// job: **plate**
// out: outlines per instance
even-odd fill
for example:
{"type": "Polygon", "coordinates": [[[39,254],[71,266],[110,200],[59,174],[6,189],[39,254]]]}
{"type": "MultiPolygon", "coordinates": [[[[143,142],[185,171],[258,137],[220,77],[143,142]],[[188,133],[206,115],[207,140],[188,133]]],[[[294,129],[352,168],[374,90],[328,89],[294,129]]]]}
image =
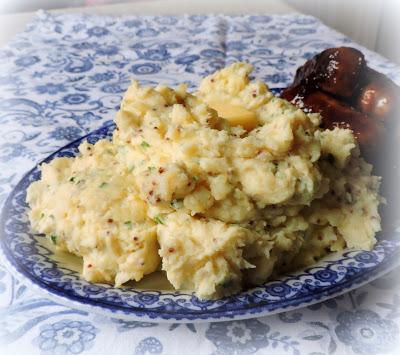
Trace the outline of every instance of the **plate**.
{"type": "MultiPolygon", "coordinates": [[[[237,295],[214,301],[202,300],[191,294],[172,290],[164,286],[162,290],[153,288],[150,282],[142,282],[118,289],[109,285],[88,283],[80,277],[78,268],[54,253],[46,238],[35,235],[31,230],[27,215],[28,207],[25,201],[27,188],[34,181],[40,179],[40,172],[37,166],[27,173],[14,189],[5,203],[0,224],[0,255],[12,273],[30,288],[59,303],[82,310],[121,319],[161,322],[186,322],[219,321],[257,317],[290,310],[325,300],[360,286],[379,277],[399,264],[400,244],[400,233],[394,232],[380,236],[378,243],[372,251],[362,251],[350,250],[330,255],[311,267],[300,271],[282,276],[263,285],[243,292],[237,295]]],[[[115,125],[111,124],[103,127],[67,145],[49,156],[43,162],[48,162],[57,157],[73,157],[78,153],[77,147],[85,140],[94,143],[101,138],[111,138],[115,125]]]]}

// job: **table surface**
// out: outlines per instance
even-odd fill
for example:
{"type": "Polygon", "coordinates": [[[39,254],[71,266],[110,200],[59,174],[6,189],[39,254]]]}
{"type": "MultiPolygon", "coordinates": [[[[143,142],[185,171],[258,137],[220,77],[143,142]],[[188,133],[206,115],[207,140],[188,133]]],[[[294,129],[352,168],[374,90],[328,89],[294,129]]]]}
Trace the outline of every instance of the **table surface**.
{"type": "MultiPolygon", "coordinates": [[[[214,31],[223,28],[221,16],[161,18],[143,17],[120,18],[40,13],[24,32],[0,52],[0,98],[2,133],[0,140],[0,204],[24,172],[51,152],[113,118],[116,106],[133,73],[144,80],[160,80],[168,84],[176,84],[176,72],[180,73],[180,79],[193,84],[206,73],[234,60],[248,60],[256,66],[256,76],[265,80],[273,87],[284,87],[291,81],[296,67],[323,48],[345,44],[362,48],[371,66],[391,76],[395,81],[400,82],[400,69],[380,56],[366,50],[309,16],[295,15],[252,18],[246,17],[222,17],[232,30],[228,35],[230,52],[229,58],[208,57],[221,44],[214,31]],[[156,40],[161,27],[168,38],[178,37],[176,21],[188,29],[179,49],[165,49],[162,39],[156,40]],[[175,58],[191,51],[199,53],[198,63],[186,62],[178,65],[175,58]],[[205,21],[204,34],[197,34],[195,30],[205,21]],[[269,50],[255,51],[253,47],[260,44],[269,50]],[[67,103],[76,105],[72,111],[64,107],[67,103]],[[195,40],[200,40],[201,48],[193,44],[195,40]],[[140,25],[134,37],[131,33],[140,25]],[[92,103],[101,100],[100,107],[92,103]],[[142,36],[151,36],[151,41],[142,36]],[[195,26],[189,21],[197,21],[195,26]]],[[[400,318],[400,283],[397,275],[399,270],[351,292],[319,304],[289,312],[251,320],[219,323],[185,324],[157,324],[110,319],[61,306],[36,295],[12,277],[0,263],[0,354],[77,354],[81,353],[184,354],[268,354],[361,354],[398,353],[400,318]]]]}
{"type": "MultiPolygon", "coordinates": [[[[191,1],[173,0],[135,0],[130,3],[125,3],[109,5],[69,8],[58,10],[52,10],[51,13],[83,13],[105,15],[132,15],[155,14],[165,15],[172,14],[199,14],[222,13],[232,15],[236,14],[263,13],[275,14],[292,13],[299,13],[295,9],[282,1],[278,0],[268,0],[267,2],[263,0],[229,0],[229,7],[226,6],[228,0],[195,0],[191,1]]],[[[0,46],[4,45],[14,36],[18,33],[23,31],[27,23],[33,19],[35,15],[34,11],[33,12],[23,13],[0,15],[0,46]]]]}

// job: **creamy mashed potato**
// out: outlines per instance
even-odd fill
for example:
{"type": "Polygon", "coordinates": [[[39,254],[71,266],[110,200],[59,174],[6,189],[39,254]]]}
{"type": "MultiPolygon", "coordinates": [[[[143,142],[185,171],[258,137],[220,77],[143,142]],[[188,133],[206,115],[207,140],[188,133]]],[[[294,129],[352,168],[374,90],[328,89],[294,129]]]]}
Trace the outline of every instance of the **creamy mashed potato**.
{"type": "Polygon", "coordinates": [[[236,63],[202,80],[195,94],[188,93],[184,84],[174,90],[161,85],[154,88],[142,87],[135,81],[127,90],[116,118],[117,127],[111,142],[102,140],[93,145],[82,143],[77,158],[60,158],[42,166],[42,178],[29,187],[27,200],[31,207],[30,218],[33,229],[50,237],[58,248],[84,257],[83,277],[92,282],[111,282],[118,286],[129,280],[138,280],[157,269],[160,263],[172,285],[177,289],[193,291],[201,298],[216,298],[238,292],[245,286],[261,284],[273,275],[295,267],[308,266],[330,252],[350,248],[371,249],[375,242],[375,233],[380,230],[379,203],[379,178],[371,176],[371,167],[359,155],[359,149],[351,131],[343,129],[320,130],[320,115],[305,113],[284,100],[274,97],[263,82],[249,80],[251,64],[236,63]]]}

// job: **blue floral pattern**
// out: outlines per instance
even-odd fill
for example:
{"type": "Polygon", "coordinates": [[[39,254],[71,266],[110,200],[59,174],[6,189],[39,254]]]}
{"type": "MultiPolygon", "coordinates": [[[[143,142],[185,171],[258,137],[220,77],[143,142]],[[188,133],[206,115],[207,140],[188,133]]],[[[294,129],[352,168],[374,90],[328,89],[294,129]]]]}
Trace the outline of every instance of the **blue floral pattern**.
{"type": "Polygon", "coordinates": [[[138,355],[157,354],[161,354],[163,350],[163,346],[162,344],[157,338],[153,337],[147,337],[139,342],[139,343],[135,349],[134,355],[138,355]]]}
{"type": "Polygon", "coordinates": [[[267,348],[276,349],[275,351],[283,350],[294,355],[299,355],[298,342],[285,335],[280,334],[278,331],[271,331],[271,327],[255,319],[249,320],[219,323],[212,323],[206,332],[206,337],[213,342],[217,349],[213,354],[224,354],[228,355],[233,354],[252,354],[261,349],[267,348]]]}
{"type": "Polygon", "coordinates": [[[212,341],[218,349],[215,353],[226,354],[251,354],[262,348],[267,347],[269,343],[267,334],[270,330],[269,326],[255,319],[238,322],[212,323],[206,333],[206,337],[212,341]]]}
{"type": "Polygon", "coordinates": [[[65,86],[62,84],[47,83],[45,84],[36,86],[35,89],[39,94],[46,94],[55,95],[61,92],[65,92],[66,90],[65,86]]]}
{"type": "MultiPolygon", "coordinates": [[[[291,81],[296,68],[319,51],[330,46],[350,45],[360,48],[366,55],[371,66],[400,82],[400,67],[356,44],[342,35],[326,27],[313,17],[300,15],[268,16],[150,16],[117,18],[82,15],[56,15],[40,12],[32,23],[6,47],[0,49],[0,123],[3,129],[0,144],[0,205],[4,202],[11,189],[27,170],[55,150],[102,125],[109,125],[118,107],[123,93],[133,78],[147,84],[161,82],[172,86],[184,80],[192,90],[199,78],[234,61],[246,60],[255,65],[255,76],[266,81],[273,88],[285,87],[291,81]]],[[[115,352],[143,354],[177,353],[173,339],[178,339],[182,347],[194,349],[195,353],[248,353],[327,354],[397,352],[399,339],[400,311],[400,285],[397,271],[347,294],[301,309],[257,319],[221,323],[181,325],[177,323],[169,325],[101,317],[61,305],[40,297],[18,281],[0,264],[0,352],[6,354],[28,353],[19,344],[33,344],[37,352],[66,354],[86,352],[101,354],[115,348],[115,352]]],[[[292,281],[300,292],[342,280],[340,266],[313,270],[312,277],[316,284],[309,284],[308,277],[292,281]]],[[[389,250],[383,246],[380,253],[354,253],[347,269],[354,276],[363,268],[380,264],[389,250]]],[[[27,259],[26,267],[33,269],[44,261],[29,258],[43,248],[27,240],[14,247],[15,256],[27,259]]],[[[267,291],[268,297],[291,298],[293,289],[272,282],[267,291]]],[[[122,299],[144,307],[155,307],[155,296],[122,299]]],[[[26,218],[13,219],[9,227],[21,234],[26,229],[26,218]]],[[[44,265],[41,277],[47,281],[61,273],[50,265],[44,265]]],[[[103,286],[86,286],[79,291],[95,296],[104,291],[103,286]]],[[[211,304],[190,298],[190,303],[202,311],[211,304]]],[[[24,194],[17,194],[14,206],[19,210],[24,204],[24,194]]],[[[253,301],[264,303],[263,294],[255,293],[253,301]]],[[[114,302],[119,299],[111,292],[104,301],[114,302]]],[[[181,308],[187,306],[187,299],[182,298],[178,304],[181,308]]],[[[166,298],[164,303],[171,308],[170,299],[166,298]]],[[[75,275],[65,275],[72,281],[75,275]]],[[[237,304],[232,304],[230,309],[234,310],[237,304]]],[[[58,287],[69,287],[60,283],[58,287]]],[[[64,151],[67,156],[73,153],[64,151]]]]}
{"type": "Polygon", "coordinates": [[[95,338],[98,331],[91,323],[71,320],[62,320],[55,323],[45,325],[40,327],[40,333],[38,337],[33,340],[33,343],[38,346],[42,354],[79,354],[93,346],[93,341],[95,338]]]}
{"type": "Polygon", "coordinates": [[[352,312],[346,311],[339,314],[337,318],[338,324],[335,329],[338,339],[347,345],[351,346],[354,352],[361,354],[377,354],[391,351],[395,347],[399,345],[398,341],[399,329],[393,320],[383,319],[376,313],[370,310],[364,310],[360,309],[352,312]]]}
{"type": "Polygon", "coordinates": [[[120,319],[111,319],[111,321],[117,324],[117,328],[118,332],[125,332],[133,330],[137,328],[148,328],[156,326],[156,323],[143,322],[133,321],[127,321],[120,319]]]}

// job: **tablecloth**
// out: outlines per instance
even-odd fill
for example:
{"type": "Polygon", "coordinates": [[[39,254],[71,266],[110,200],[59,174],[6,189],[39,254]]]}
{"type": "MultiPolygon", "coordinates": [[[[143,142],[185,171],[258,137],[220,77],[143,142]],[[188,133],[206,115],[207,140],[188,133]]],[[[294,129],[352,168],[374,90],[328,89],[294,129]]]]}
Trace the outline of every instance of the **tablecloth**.
{"type": "MultiPolygon", "coordinates": [[[[0,50],[0,200],[2,204],[10,190],[27,170],[56,149],[113,119],[123,93],[132,78],[148,84],[159,82],[174,85],[185,80],[193,89],[199,78],[238,60],[250,61],[255,67],[254,76],[265,81],[272,87],[284,87],[291,82],[295,69],[307,59],[327,47],[349,45],[362,49],[371,66],[400,83],[400,68],[382,57],[359,46],[346,37],[327,27],[315,18],[303,15],[211,16],[170,16],[114,17],[55,14],[39,12],[35,20],[7,46],[0,50]]],[[[360,354],[399,353],[400,303],[400,282],[396,271],[354,291],[319,304],[289,312],[251,320],[195,324],[160,324],[112,319],[58,305],[33,293],[9,274],[0,263],[0,354],[7,354],[223,354],[360,354]]]]}

